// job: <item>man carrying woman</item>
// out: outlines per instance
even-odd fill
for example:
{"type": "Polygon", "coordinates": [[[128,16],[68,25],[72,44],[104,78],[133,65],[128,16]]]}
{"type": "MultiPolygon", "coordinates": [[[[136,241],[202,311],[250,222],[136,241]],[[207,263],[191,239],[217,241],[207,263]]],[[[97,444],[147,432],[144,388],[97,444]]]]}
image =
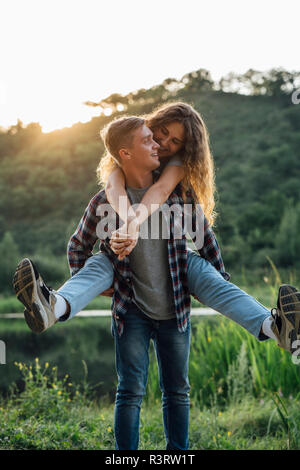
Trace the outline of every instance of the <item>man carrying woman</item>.
{"type": "MultiPolygon", "coordinates": [[[[245,328],[259,340],[273,339],[289,352],[293,352],[293,343],[298,337],[300,314],[300,294],[294,286],[284,285],[279,288],[277,307],[271,311],[229,281],[212,227],[214,220],[214,166],[205,125],[200,115],[190,106],[184,103],[174,103],[163,106],[146,119],[135,117],[116,120],[104,130],[103,136],[107,153],[100,162],[98,169],[99,179],[106,184],[106,191],[101,191],[93,197],[68,245],[68,258],[72,277],[57,291],[50,290],[44,282],[33,263],[27,258],[21,261],[14,276],[15,291],[19,299],[25,306],[24,316],[29,326],[34,332],[42,332],[57,322],[70,319],[98,295],[108,293],[113,283],[112,324],[116,347],[117,370],[119,379],[116,403],[115,429],[117,449],[135,449],[138,445],[139,410],[147,379],[149,340],[153,339],[158,359],[163,400],[164,426],[168,449],[188,449],[188,432],[189,386],[187,377],[190,333],[190,293],[196,296],[200,301],[230,318],[245,328]],[[155,209],[165,203],[184,205],[188,200],[200,205],[204,215],[204,226],[195,229],[204,229],[204,244],[197,252],[187,249],[185,236],[178,240],[174,236],[174,227],[170,227],[170,239],[143,240],[139,235],[140,228],[150,221],[155,209]],[[98,210],[108,202],[124,222],[114,233],[108,233],[100,239],[100,252],[93,254],[94,245],[98,239],[97,226],[103,217],[98,210]],[[161,175],[154,177],[153,172],[158,169],[161,175]],[[136,211],[131,208],[132,202],[138,205],[136,211]]],[[[194,227],[197,223],[194,208],[192,216],[194,227]]]]}

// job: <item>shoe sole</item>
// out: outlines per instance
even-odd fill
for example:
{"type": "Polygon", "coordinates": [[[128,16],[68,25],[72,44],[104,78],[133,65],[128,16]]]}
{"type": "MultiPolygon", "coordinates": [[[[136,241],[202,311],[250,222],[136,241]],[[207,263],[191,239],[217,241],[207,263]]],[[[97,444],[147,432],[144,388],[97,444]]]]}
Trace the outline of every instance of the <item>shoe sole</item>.
{"type": "Polygon", "coordinates": [[[36,333],[40,333],[46,329],[47,322],[46,322],[43,314],[37,302],[33,300],[38,298],[36,283],[36,277],[37,273],[35,273],[34,268],[31,262],[27,257],[18,264],[13,280],[13,285],[17,298],[25,306],[24,315],[26,322],[30,329],[36,333]]]}
{"type": "Polygon", "coordinates": [[[24,317],[26,322],[30,329],[36,333],[42,333],[45,329],[44,323],[38,307],[37,304],[33,303],[33,310],[29,312],[26,308],[24,311],[24,317]]]}
{"type": "Polygon", "coordinates": [[[292,347],[293,343],[300,338],[300,292],[294,287],[290,285],[283,285],[279,287],[279,292],[278,303],[279,311],[283,313],[280,316],[286,320],[288,324],[290,330],[288,334],[290,341],[290,352],[292,353],[297,350],[297,347],[292,347]]]}

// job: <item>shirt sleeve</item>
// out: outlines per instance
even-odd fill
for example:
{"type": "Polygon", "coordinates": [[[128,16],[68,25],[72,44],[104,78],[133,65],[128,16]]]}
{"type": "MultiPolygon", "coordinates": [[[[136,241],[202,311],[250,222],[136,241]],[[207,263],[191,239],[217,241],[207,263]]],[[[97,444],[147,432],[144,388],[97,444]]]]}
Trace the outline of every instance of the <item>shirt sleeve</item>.
{"type": "Polygon", "coordinates": [[[72,276],[82,268],[89,257],[93,255],[93,248],[98,238],[96,233],[96,229],[99,218],[96,214],[96,210],[98,205],[97,200],[97,194],[89,203],[74,233],[71,237],[68,243],[67,252],[69,266],[70,272],[72,276]]]}
{"type": "Polygon", "coordinates": [[[226,272],[221,254],[220,248],[214,232],[210,226],[208,221],[201,208],[202,217],[198,217],[197,210],[193,202],[192,219],[192,233],[197,235],[192,237],[192,241],[195,242],[198,233],[202,232],[202,241],[203,239],[202,247],[197,250],[201,257],[202,257],[212,264],[220,273],[224,278],[225,280],[230,281],[230,274],[226,272]]]}
{"type": "Polygon", "coordinates": [[[215,235],[206,218],[204,216],[204,243],[202,249],[198,250],[200,255],[208,261],[218,270],[225,280],[230,281],[230,274],[225,271],[224,263],[221,255],[221,251],[217,240],[215,235]]]}
{"type": "Polygon", "coordinates": [[[173,156],[165,166],[165,167],[172,166],[183,166],[183,163],[181,158],[179,158],[181,157],[176,155],[174,156],[173,156]]]}

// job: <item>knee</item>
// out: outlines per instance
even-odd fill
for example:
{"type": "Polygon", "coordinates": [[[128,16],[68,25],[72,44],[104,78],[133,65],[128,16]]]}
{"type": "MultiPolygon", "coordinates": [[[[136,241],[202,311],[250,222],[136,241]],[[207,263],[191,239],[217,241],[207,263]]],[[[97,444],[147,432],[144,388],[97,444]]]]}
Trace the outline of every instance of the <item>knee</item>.
{"type": "Polygon", "coordinates": [[[112,264],[108,258],[104,253],[98,253],[89,257],[85,264],[85,266],[89,266],[89,269],[102,272],[106,274],[104,275],[111,280],[111,285],[113,282],[114,276],[114,272],[112,264]]]}
{"type": "Polygon", "coordinates": [[[122,405],[122,404],[127,406],[140,407],[142,402],[143,398],[144,395],[134,394],[136,393],[131,393],[128,391],[118,391],[116,395],[116,404],[118,405],[122,405]]]}
{"type": "Polygon", "coordinates": [[[143,374],[131,374],[129,370],[126,374],[119,374],[118,379],[117,395],[130,399],[141,398],[145,395],[146,389],[147,377],[143,374]]]}
{"type": "Polygon", "coordinates": [[[202,287],[209,287],[213,283],[228,283],[212,264],[198,254],[190,250],[188,253],[187,271],[188,283],[189,288],[191,292],[198,286],[200,281],[202,287]]]}
{"type": "Polygon", "coordinates": [[[173,392],[175,391],[169,392],[165,391],[162,395],[162,400],[164,406],[169,405],[167,406],[176,405],[186,405],[190,403],[190,398],[189,391],[185,390],[186,391],[182,390],[183,391],[173,392]]]}
{"type": "Polygon", "coordinates": [[[183,374],[181,375],[183,376],[178,376],[175,381],[173,377],[172,382],[168,381],[165,380],[161,387],[163,397],[169,398],[170,399],[174,398],[176,401],[176,398],[181,399],[185,399],[189,397],[190,387],[189,379],[188,379],[187,375],[183,374]]]}
{"type": "Polygon", "coordinates": [[[126,405],[139,406],[141,405],[144,396],[146,392],[144,386],[140,383],[129,383],[127,382],[125,388],[124,386],[125,384],[120,383],[117,390],[116,397],[116,403],[120,404],[122,403],[126,403],[126,405]]]}

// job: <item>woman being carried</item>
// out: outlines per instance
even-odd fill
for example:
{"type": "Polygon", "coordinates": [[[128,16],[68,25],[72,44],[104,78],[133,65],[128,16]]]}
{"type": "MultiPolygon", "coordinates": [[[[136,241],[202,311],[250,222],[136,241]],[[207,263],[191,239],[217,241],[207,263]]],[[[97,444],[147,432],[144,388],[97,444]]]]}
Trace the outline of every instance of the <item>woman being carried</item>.
{"type": "MultiPolygon", "coordinates": [[[[292,340],[297,339],[300,311],[300,293],[292,286],[280,286],[277,307],[273,313],[229,281],[230,275],[226,273],[216,238],[212,229],[216,215],[214,209],[215,204],[214,197],[215,188],[213,159],[210,151],[208,135],[203,119],[191,105],[180,103],[165,104],[148,117],[147,125],[152,131],[154,141],[159,144],[158,155],[160,159],[160,178],[148,189],[135,212],[132,208],[125,189],[125,182],[123,173],[112,156],[108,154],[101,160],[98,169],[98,176],[102,183],[106,183],[106,198],[124,222],[123,226],[115,232],[110,244],[111,248],[121,259],[129,255],[138,242],[139,227],[154,211],[166,202],[180,182],[179,191],[185,201],[188,195],[200,205],[204,214],[204,243],[198,254],[188,248],[186,255],[187,280],[189,291],[204,304],[223,314],[242,326],[259,340],[274,338],[279,345],[293,353],[292,340]],[[285,305],[288,301],[289,307],[283,307],[283,297],[285,305]]],[[[92,254],[92,250],[98,238],[95,229],[96,224],[95,203],[99,193],[90,202],[80,223],[68,244],[68,257],[72,277],[56,292],[50,292],[32,262],[26,258],[19,265],[15,274],[14,283],[17,296],[25,306],[25,318],[32,331],[42,332],[58,321],[70,319],[98,295],[109,294],[114,276],[113,264],[105,253],[92,254]]]]}
{"type": "MultiPolygon", "coordinates": [[[[123,226],[113,233],[110,244],[113,251],[122,259],[130,254],[138,242],[140,225],[160,207],[180,183],[182,195],[192,194],[193,200],[200,205],[204,213],[204,243],[199,255],[190,249],[187,250],[187,270],[189,291],[201,302],[235,321],[260,340],[274,338],[280,346],[291,352],[297,348],[292,348],[292,340],[298,339],[294,328],[283,313],[281,296],[291,296],[291,301],[300,301],[300,293],[292,286],[283,286],[279,289],[277,307],[271,315],[269,311],[257,301],[229,281],[230,277],[225,271],[218,244],[212,229],[216,216],[214,209],[215,178],[213,158],[210,151],[208,132],[201,116],[193,107],[185,103],[178,102],[164,105],[147,117],[147,125],[152,130],[154,139],[160,146],[158,153],[161,162],[159,179],[149,188],[138,207],[133,210],[126,191],[124,174],[111,155],[107,154],[101,161],[98,168],[99,179],[106,185],[105,189],[108,201],[124,222],[123,226]]],[[[292,312],[285,311],[293,316],[292,321],[300,315],[300,309],[292,312]]],[[[106,290],[102,295],[112,295],[113,289],[106,290]]]]}

